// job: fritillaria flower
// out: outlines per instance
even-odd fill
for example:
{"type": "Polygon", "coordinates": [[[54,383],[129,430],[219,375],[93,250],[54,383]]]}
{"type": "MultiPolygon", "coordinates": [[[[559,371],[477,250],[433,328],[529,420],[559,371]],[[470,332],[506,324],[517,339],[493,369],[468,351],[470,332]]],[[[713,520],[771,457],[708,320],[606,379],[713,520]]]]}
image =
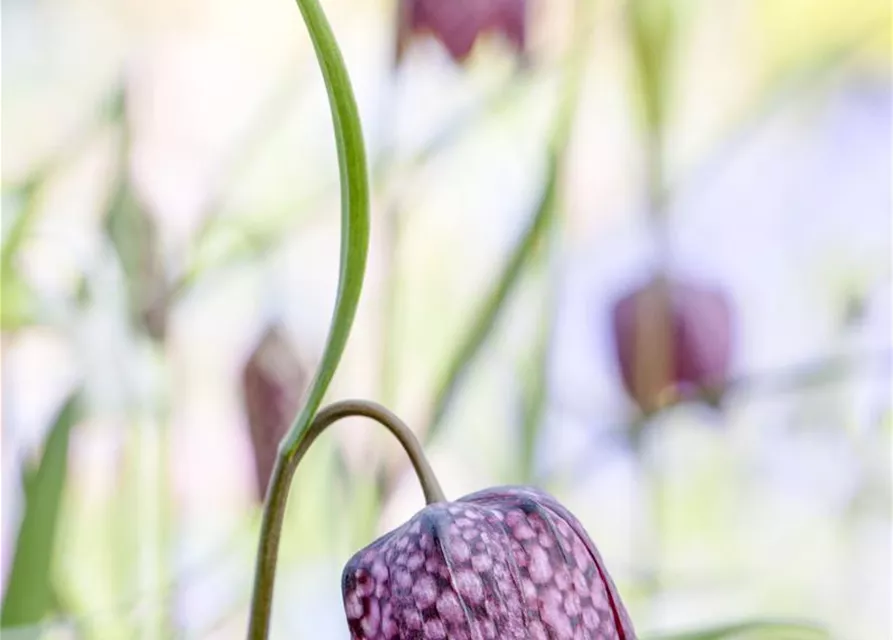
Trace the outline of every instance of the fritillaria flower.
{"type": "Polygon", "coordinates": [[[345,608],[352,640],[537,640],[542,639],[633,640],[636,633],[596,547],[575,517],[549,495],[528,487],[504,487],[484,490],[451,502],[431,503],[401,527],[380,538],[350,559],[343,573],[342,584],[345,608]]]}
{"type": "Polygon", "coordinates": [[[525,51],[527,36],[527,0],[399,0],[399,12],[397,42],[397,56],[400,60],[407,45],[413,35],[429,33],[441,42],[455,61],[460,62],[468,57],[478,37],[485,33],[501,34],[520,54],[525,51]]]}
{"type": "Polygon", "coordinates": [[[622,297],[613,307],[613,329],[615,350],[624,386],[627,392],[644,413],[650,414],[676,399],[692,395],[718,402],[723,386],[727,380],[731,356],[732,314],[728,300],[723,292],[696,284],[657,277],[622,297]]]}
{"type": "Polygon", "coordinates": [[[306,373],[291,344],[278,326],[271,326],[264,334],[245,365],[242,375],[244,400],[255,467],[257,497],[263,500],[276,458],[279,444],[300,404],[300,400],[307,378],[306,373]]]}

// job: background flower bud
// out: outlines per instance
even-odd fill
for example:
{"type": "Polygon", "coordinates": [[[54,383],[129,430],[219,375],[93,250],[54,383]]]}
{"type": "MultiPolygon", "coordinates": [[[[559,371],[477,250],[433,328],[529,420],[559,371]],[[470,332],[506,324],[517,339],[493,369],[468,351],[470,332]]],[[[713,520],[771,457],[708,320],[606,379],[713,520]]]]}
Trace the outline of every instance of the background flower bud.
{"type": "Polygon", "coordinates": [[[718,401],[720,392],[727,379],[731,354],[732,314],[727,298],[723,292],[698,285],[656,277],[621,298],[613,307],[613,327],[615,348],[624,387],[629,395],[646,414],[655,412],[668,403],[691,392],[714,391],[705,397],[718,401]]]}
{"type": "Polygon", "coordinates": [[[405,524],[374,542],[349,560],[342,577],[345,610],[353,640],[440,640],[564,638],[586,640],[634,640],[633,626],[601,558],[581,524],[552,497],[528,487],[503,487],[485,490],[456,500],[429,505],[405,524]]]}
{"type": "Polygon", "coordinates": [[[469,55],[479,35],[489,31],[503,35],[519,53],[523,53],[526,47],[527,9],[527,0],[405,0],[401,0],[398,29],[398,60],[413,34],[430,33],[442,43],[455,61],[460,62],[469,55]]]}
{"type": "Polygon", "coordinates": [[[292,346],[279,327],[273,326],[268,328],[246,363],[242,376],[244,400],[255,467],[257,496],[259,500],[263,500],[276,458],[279,443],[296,413],[307,381],[306,373],[292,346]]]}

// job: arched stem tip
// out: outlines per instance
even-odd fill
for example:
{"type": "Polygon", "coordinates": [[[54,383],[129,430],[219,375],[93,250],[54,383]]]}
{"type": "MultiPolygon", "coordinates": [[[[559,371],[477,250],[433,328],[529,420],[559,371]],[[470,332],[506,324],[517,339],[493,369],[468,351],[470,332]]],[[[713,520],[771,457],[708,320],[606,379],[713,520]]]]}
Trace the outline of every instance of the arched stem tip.
{"type": "Polygon", "coordinates": [[[374,420],[389,430],[398,440],[411,462],[421,485],[427,504],[447,501],[439,483],[418,439],[409,427],[397,416],[387,408],[375,402],[364,400],[344,400],[332,404],[322,409],[314,419],[308,431],[307,438],[310,442],[332,424],[345,417],[362,416],[374,420]]]}
{"type": "Polygon", "coordinates": [[[342,418],[356,416],[371,418],[385,427],[395,436],[409,457],[422,487],[427,504],[446,501],[443,491],[429,463],[417,438],[407,425],[391,411],[379,404],[364,400],[346,400],[331,404],[319,411],[299,439],[294,449],[284,448],[280,450],[269,484],[262,518],[260,538],[250,613],[248,635],[249,640],[266,640],[272,609],[272,602],[279,545],[291,481],[299,464],[315,440],[330,426],[342,418]]]}

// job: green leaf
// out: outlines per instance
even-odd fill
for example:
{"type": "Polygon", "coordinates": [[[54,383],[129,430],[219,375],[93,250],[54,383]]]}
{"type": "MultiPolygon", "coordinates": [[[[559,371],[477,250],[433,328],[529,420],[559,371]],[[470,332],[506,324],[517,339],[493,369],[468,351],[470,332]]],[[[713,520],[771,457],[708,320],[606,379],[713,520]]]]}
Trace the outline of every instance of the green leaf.
{"type": "Polygon", "coordinates": [[[41,176],[27,181],[13,192],[10,199],[19,205],[19,210],[14,216],[13,222],[9,224],[5,231],[0,252],[0,267],[5,271],[12,265],[16,254],[28,232],[38,208],[39,193],[43,182],[41,176]]]}
{"type": "Polygon", "coordinates": [[[4,331],[13,331],[34,322],[36,305],[34,293],[12,266],[3,270],[0,274],[0,328],[4,331]]]}
{"type": "Polygon", "coordinates": [[[474,316],[472,322],[449,363],[435,396],[432,418],[424,436],[426,442],[431,441],[438,433],[455,394],[463,381],[471,365],[485,343],[511,294],[516,288],[552,223],[560,173],[558,158],[554,155],[550,158],[545,185],[537,207],[526,229],[517,241],[491,290],[474,316]]]}
{"type": "Polygon", "coordinates": [[[40,191],[43,183],[41,179],[35,178],[16,188],[9,194],[10,206],[4,201],[5,211],[15,211],[12,215],[12,220],[4,230],[2,245],[0,252],[0,288],[2,292],[0,299],[0,326],[4,331],[16,329],[33,321],[35,302],[33,293],[17,270],[16,257],[27,235],[39,209],[40,191]]]}
{"type": "Polygon", "coordinates": [[[19,530],[15,552],[0,618],[0,626],[5,627],[33,624],[40,621],[52,608],[55,597],[52,587],[51,568],[60,508],[66,477],[70,433],[78,414],[78,393],[74,393],[67,400],[58,414],[46,440],[42,457],[36,468],[26,473],[24,479],[24,513],[19,530]]]}
{"type": "Polygon", "coordinates": [[[438,433],[455,394],[471,365],[490,334],[505,305],[537,251],[554,220],[559,187],[563,173],[564,160],[579,99],[586,56],[592,3],[583,3],[583,13],[576,22],[578,29],[568,63],[561,99],[549,145],[544,187],[533,215],[526,229],[518,239],[490,292],[485,298],[447,367],[446,371],[436,391],[431,419],[423,437],[427,443],[438,433]]]}
{"type": "Polygon", "coordinates": [[[281,449],[289,456],[296,451],[322,401],[342,356],[352,326],[362,289],[369,243],[369,183],[365,147],[360,119],[353,91],[343,58],[329,24],[317,0],[298,0],[298,5],[308,29],[327,88],[334,126],[340,174],[341,196],[341,249],[338,291],[328,336],[319,367],[311,384],[305,403],[282,442],[281,449]]]}
{"type": "Polygon", "coordinates": [[[780,640],[807,640],[830,639],[830,635],[826,630],[815,624],[799,621],[769,620],[750,620],[698,630],[655,636],[649,640],[720,640],[727,639],[744,640],[749,638],[770,640],[774,638],[780,640]]]}

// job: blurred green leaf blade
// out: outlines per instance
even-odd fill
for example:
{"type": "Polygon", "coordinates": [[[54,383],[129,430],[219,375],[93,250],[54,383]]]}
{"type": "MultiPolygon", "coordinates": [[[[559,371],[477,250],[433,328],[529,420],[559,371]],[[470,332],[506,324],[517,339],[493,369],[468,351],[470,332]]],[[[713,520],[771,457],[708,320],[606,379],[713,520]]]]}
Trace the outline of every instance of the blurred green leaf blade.
{"type": "Polygon", "coordinates": [[[34,322],[36,302],[34,293],[21,277],[14,268],[5,268],[0,276],[0,328],[4,331],[14,331],[34,322]]]}
{"type": "Polygon", "coordinates": [[[556,217],[560,187],[564,172],[565,159],[580,97],[592,16],[590,3],[584,3],[577,19],[577,31],[569,54],[559,103],[549,141],[544,186],[530,222],[511,250],[492,288],[483,301],[448,365],[445,373],[435,392],[431,419],[423,437],[427,443],[438,433],[455,394],[469,368],[488,338],[508,300],[539,251],[556,217]]]}
{"type": "Polygon", "coordinates": [[[552,223],[559,175],[557,158],[553,158],[549,167],[546,185],[533,217],[511,252],[497,280],[481,306],[455,354],[450,361],[442,381],[436,393],[430,425],[424,437],[428,442],[437,434],[454,396],[472,363],[489,336],[511,294],[516,288],[552,223]]]}
{"type": "Polygon", "coordinates": [[[68,466],[67,462],[71,430],[79,416],[80,392],[70,395],[58,413],[47,437],[40,461],[35,467],[23,473],[24,495],[24,512],[19,531],[7,588],[0,617],[0,626],[7,627],[33,624],[40,621],[54,606],[55,596],[52,586],[52,559],[68,466]]]}

